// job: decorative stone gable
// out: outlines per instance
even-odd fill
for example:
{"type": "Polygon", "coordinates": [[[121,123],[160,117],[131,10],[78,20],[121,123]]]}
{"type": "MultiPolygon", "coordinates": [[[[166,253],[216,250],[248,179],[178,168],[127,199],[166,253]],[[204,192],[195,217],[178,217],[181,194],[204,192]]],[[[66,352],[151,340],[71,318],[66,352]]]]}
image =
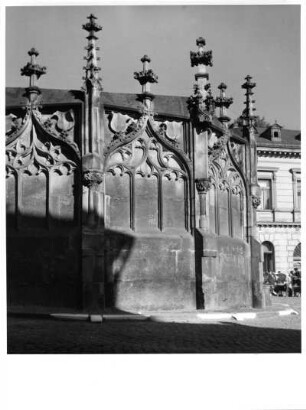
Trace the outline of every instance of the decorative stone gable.
{"type": "Polygon", "coordinates": [[[77,167],[77,163],[80,159],[80,154],[77,146],[72,140],[71,135],[74,124],[69,124],[69,130],[61,131],[55,118],[59,115],[58,111],[55,115],[46,115],[42,116],[39,112],[34,112],[26,115],[22,121],[23,123],[22,129],[11,134],[7,137],[6,146],[7,163],[6,161],[7,174],[14,171],[25,172],[29,174],[38,174],[43,171],[48,173],[56,171],[61,174],[69,174],[77,167]]]}
{"type": "Polygon", "coordinates": [[[168,228],[184,227],[186,231],[190,229],[188,200],[190,185],[190,161],[186,154],[175,146],[175,141],[169,139],[160,131],[160,127],[148,118],[141,118],[135,126],[135,130],[121,134],[120,138],[114,138],[106,152],[106,190],[111,202],[109,208],[111,214],[109,222],[110,226],[118,226],[117,216],[112,215],[112,210],[115,206],[113,202],[117,196],[126,198],[120,202],[126,205],[126,210],[122,210],[121,215],[126,215],[124,226],[129,221],[127,227],[132,230],[155,229],[162,231],[168,228]],[[148,212],[147,219],[143,216],[148,212]],[[171,215],[170,208],[172,209],[173,215],[171,215]]]}
{"type": "Polygon", "coordinates": [[[246,222],[245,209],[246,211],[246,182],[243,175],[243,166],[244,162],[243,151],[243,147],[236,143],[236,158],[232,157],[230,149],[231,145],[226,135],[209,150],[209,176],[211,183],[211,190],[209,198],[210,208],[210,226],[212,231],[221,234],[239,238],[244,238],[245,233],[244,229],[246,222]],[[239,169],[239,163],[242,167],[239,169]]]}

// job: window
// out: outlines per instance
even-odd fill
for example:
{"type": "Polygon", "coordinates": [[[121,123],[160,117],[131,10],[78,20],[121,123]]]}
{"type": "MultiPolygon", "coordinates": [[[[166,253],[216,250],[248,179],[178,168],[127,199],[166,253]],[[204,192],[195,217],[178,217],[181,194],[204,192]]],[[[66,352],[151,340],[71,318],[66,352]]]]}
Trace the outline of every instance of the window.
{"type": "Polygon", "coordinates": [[[296,187],[296,208],[297,210],[301,210],[301,180],[297,180],[296,187]]]}
{"type": "Polygon", "coordinates": [[[274,272],[275,270],[274,251],[274,247],[272,243],[267,241],[266,241],[262,243],[263,265],[263,272],[270,272],[270,271],[274,272]]]}
{"type": "Polygon", "coordinates": [[[294,250],[293,257],[294,260],[300,260],[301,258],[301,243],[299,243],[295,248],[294,250]]]}
{"type": "Polygon", "coordinates": [[[301,209],[301,170],[298,168],[289,169],[292,174],[293,188],[293,207],[294,211],[298,211],[298,213],[301,209]]]}
{"type": "Polygon", "coordinates": [[[257,210],[262,211],[272,211],[273,222],[275,218],[275,210],[277,207],[276,184],[277,184],[277,173],[280,168],[270,167],[258,167],[258,182],[261,189],[261,203],[257,210]]]}
{"type": "Polygon", "coordinates": [[[265,210],[271,210],[272,208],[272,192],[271,179],[262,179],[258,181],[258,182],[261,189],[261,203],[258,209],[265,210]]]}
{"type": "Polygon", "coordinates": [[[301,243],[299,243],[294,250],[293,257],[293,266],[296,267],[300,267],[301,265],[301,243]]]}

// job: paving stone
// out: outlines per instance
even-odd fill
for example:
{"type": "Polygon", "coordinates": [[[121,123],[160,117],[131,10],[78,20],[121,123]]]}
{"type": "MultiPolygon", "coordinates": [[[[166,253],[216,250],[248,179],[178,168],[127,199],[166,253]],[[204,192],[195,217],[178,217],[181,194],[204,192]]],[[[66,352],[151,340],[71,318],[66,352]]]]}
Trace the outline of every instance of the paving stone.
{"type": "Polygon", "coordinates": [[[15,353],[140,353],[275,353],[301,353],[301,298],[275,297],[272,304],[294,309],[299,315],[265,317],[253,319],[246,319],[241,322],[233,320],[224,320],[195,323],[173,323],[142,321],[103,321],[101,325],[84,321],[64,321],[29,318],[9,317],[7,322],[8,330],[8,353],[15,353]]]}

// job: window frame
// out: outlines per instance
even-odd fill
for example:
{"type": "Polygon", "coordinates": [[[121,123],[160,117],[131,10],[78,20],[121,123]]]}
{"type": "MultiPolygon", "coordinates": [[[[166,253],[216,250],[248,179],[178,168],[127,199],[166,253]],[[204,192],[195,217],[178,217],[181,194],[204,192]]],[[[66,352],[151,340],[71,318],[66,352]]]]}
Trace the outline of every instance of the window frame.
{"type": "Polygon", "coordinates": [[[301,212],[301,202],[299,207],[298,205],[298,182],[302,183],[301,182],[301,169],[299,168],[293,168],[289,170],[292,174],[293,194],[293,208],[294,222],[295,220],[295,214],[301,212]]]}
{"type": "Polygon", "coordinates": [[[261,209],[260,207],[261,205],[257,208],[259,212],[273,212],[273,220],[274,218],[274,214],[277,207],[276,186],[276,174],[279,169],[279,168],[264,167],[260,167],[257,169],[257,173],[258,183],[262,180],[270,180],[271,182],[271,186],[270,190],[271,194],[271,208],[267,209],[261,209]]]}
{"type": "Polygon", "coordinates": [[[261,191],[261,202],[258,208],[258,210],[263,211],[271,211],[272,209],[272,182],[271,178],[259,178],[258,181],[261,191]],[[267,188],[263,188],[260,183],[263,182],[267,182],[265,181],[269,182],[269,186],[267,188]],[[268,202],[269,202],[270,207],[263,207],[263,202],[268,202]],[[268,198],[264,198],[264,192],[269,192],[268,198]],[[263,201],[263,199],[268,199],[268,201],[267,200],[263,201]]]}

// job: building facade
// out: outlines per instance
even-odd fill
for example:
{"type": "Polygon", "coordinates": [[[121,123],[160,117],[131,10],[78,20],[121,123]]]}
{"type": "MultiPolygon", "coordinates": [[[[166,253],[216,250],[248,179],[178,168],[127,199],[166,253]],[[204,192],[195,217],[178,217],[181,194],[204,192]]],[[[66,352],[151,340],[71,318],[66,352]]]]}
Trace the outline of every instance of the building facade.
{"type": "Polygon", "coordinates": [[[301,225],[301,165],[300,132],[298,131],[284,129],[276,123],[258,135],[258,177],[262,192],[261,196],[262,200],[258,212],[259,239],[263,248],[263,256],[264,270],[288,272],[295,267],[300,267],[301,259],[301,239],[300,235],[301,225]]]}
{"type": "MultiPolygon", "coordinates": [[[[258,161],[257,165],[258,175],[258,182],[261,189],[261,202],[257,209],[258,238],[262,248],[262,254],[263,272],[271,271],[276,272],[288,272],[295,267],[301,267],[301,132],[296,130],[285,129],[276,122],[270,126],[256,128],[257,151],[258,161]]],[[[235,129],[241,136],[243,131],[235,129]]]]}
{"type": "MultiPolygon", "coordinates": [[[[261,194],[257,178],[257,154],[261,165],[261,152],[257,144],[252,92],[255,85],[249,75],[242,86],[246,93],[246,109],[243,114],[242,130],[230,129],[227,109],[233,100],[226,96],[226,84],[220,83],[217,97],[213,97],[207,67],[212,65],[212,51],[205,51],[205,39],[197,39],[197,51],[190,53],[191,66],[196,68],[194,91],[192,97],[155,96],[150,88],[159,79],[150,67],[150,58],[146,55],[141,59],[142,69],[133,75],[141,87],[141,94],[104,93],[99,75],[96,41],[100,27],[92,14],[83,28],[88,34],[85,74],[82,90],[40,90],[37,81],[47,70],[37,63],[38,52],[34,49],[29,50],[30,60],[20,72],[29,78],[29,85],[25,90],[14,88],[7,89],[6,179],[7,183],[7,268],[8,302],[10,306],[38,306],[97,311],[111,307],[130,311],[164,309],[219,309],[242,306],[262,307],[266,304],[262,282],[262,246],[259,240],[256,215],[262,215],[258,209],[261,194]]],[[[298,202],[298,184],[295,198],[298,202]]],[[[292,217],[298,218],[296,209],[292,217]]]]}

